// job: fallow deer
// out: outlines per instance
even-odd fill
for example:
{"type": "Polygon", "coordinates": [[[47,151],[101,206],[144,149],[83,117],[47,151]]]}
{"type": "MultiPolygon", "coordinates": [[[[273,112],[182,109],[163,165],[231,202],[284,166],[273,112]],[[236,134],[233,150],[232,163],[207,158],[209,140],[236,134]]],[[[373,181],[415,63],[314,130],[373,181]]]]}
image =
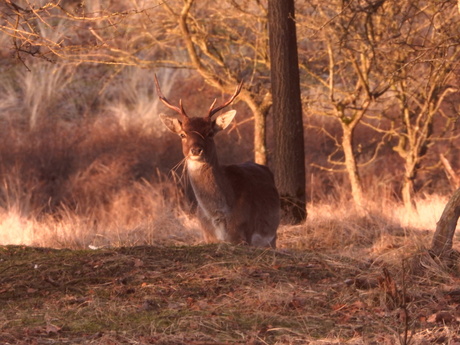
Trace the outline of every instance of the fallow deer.
{"type": "Polygon", "coordinates": [[[186,114],[181,99],[178,107],[171,104],[162,93],[158,81],[155,75],[155,82],[159,98],[168,107],[176,112],[181,116],[175,117],[161,114],[160,118],[167,128],[180,136],[189,180],[198,203],[197,215],[200,222],[205,242],[209,243],[221,241],[236,244],[245,244],[262,247],[276,247],[277,231],[280,219],[280,200],[271,171],[265,166],[250,162],[234,165],[220,165],[218,159],[213,136],[228,126],[236,114],[235,110],[228,111],[213,118],[215,114],[232,103],[241,90],[242,83],[238,86],[230,99],[222,105],[215,107],[216,99],[212,104],[206,117],[190,117],[186,114]]]}

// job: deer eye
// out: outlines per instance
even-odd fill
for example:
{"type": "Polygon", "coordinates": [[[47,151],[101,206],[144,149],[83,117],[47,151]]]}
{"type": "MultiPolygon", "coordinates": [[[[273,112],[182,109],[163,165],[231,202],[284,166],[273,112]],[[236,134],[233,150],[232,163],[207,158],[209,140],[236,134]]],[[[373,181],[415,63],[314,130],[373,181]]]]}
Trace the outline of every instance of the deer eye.
{"type": "Polygon", "coordinates": [[[186,138],[186,134],[182,133],[179,134],[180,138],[185,139],[186,138]]]}

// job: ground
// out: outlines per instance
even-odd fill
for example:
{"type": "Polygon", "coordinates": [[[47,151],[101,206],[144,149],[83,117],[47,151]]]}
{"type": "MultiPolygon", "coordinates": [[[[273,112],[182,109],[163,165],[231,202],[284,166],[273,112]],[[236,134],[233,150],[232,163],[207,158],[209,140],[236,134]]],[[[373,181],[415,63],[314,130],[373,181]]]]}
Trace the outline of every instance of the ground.
{"type": "Polygon", "coordinates": [[[427,267],[422,275],[412,273],[407,262],[400,267],[390,266],[363,258],[343,257],[308,251],[264,250],[243,246],[218,244],[178,247],[139,247],[91,250],[59,250],[18,246],[0,246],[0,344],[451,344],[460,344],[459,326],[460,306],[460,281],[454,271],[432,272],[427,267]]]}

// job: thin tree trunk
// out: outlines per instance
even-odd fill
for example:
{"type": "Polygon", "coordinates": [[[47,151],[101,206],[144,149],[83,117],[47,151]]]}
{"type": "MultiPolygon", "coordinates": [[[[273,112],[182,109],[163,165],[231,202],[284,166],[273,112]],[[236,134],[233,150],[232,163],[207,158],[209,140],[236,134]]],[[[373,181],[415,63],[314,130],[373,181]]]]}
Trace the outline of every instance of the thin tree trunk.
{"type": "MultiPolygon", "coordinates": [[[[404,206],[407,212],[412,212],[416,210],[416,207],[414,199],[415,191],[414,182],[416,175],[416,165],[412,156],[408,156],[410,157],[406,157],[404,179],[401,193],[402,197],[404,206]]],[[[409,152],[408,155],[412,155],[409,152]]]]}
{"type": "Polygon", "coordinates": [[[246,103],[251,110],[254,115],[254,159],[257,164],[267,165],[267,160],[266,138],[266,118],[272,104],[271,94],[267,94],[266,96],[260,104],[256,103],[254,99],[250,93],[245,90],[243,90],[240,95],[242,101],[246,103]]]}
{"type": "MultiPolygon", "coordinates": [[[[240,97],[249,107],[254,115],[254,156],[255,162],[263,165],[267,165],[266,138],[266,117],[271,105],[271,97],[266,98],[258,105],[248,91],[244,90],[240,93],[240,97]]],[[[203,65],[194,43],[187,24],[187,20],[192,6],[195,0],[186,0],[180,14],[178,21],[189,57],[193,66],[203,77],[209,84],[225,92],[225,85],[218,75],[209,70],[203,65]]]]}
{"type": "Polygon", "coordinates": [[[342,147],[343,147],[345,159],[345,164],[348,176],[349,176],[352,192],[352,196],[355,203],[358,207],[364,207],[364,200],[362,187],[360,178],[355,157],[353,150],[353,133],[354,127],[352,128],[342,125],[343,132],[342,147]]]}
{"type": "Polygon", "coordinates": [[[446,205],[441,217],[437,224],[436,230],[433,237],[431,248],[431,253],[438,257],[441,257],[449,253],[452,249],[453,243],[453,239],[459,216],[460,218],[460,187],[454,193],[446,205]]]}
{"type": "Polygon", "coordinates": [[[263,165],[267,165],[267,161],[266,138],[266,117],[263,113],[258,110],[254,111],[254,159],[256,163],[263,165]]]}
{"type": "Polygon", "coordinates": [[[455,189],[456,189],[460,188],[460,178],[457,174],[453,169],[450,163],[443,154],[440,154],[440,160],[444,167],[444,169],[449,180],[454,188],[455,189]]]}

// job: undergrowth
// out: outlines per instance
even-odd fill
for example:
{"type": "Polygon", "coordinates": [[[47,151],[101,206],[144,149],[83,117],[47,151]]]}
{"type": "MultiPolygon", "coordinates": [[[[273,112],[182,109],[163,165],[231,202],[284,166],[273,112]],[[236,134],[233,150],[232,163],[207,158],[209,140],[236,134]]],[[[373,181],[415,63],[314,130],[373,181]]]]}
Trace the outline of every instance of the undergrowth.
{"type": "MultiPolygon", "coordinates": [[[[174,136],[157,137],[147,128],[139,123],[123,126],[116,117],[107,116],[96,120],[82,120],[75,124],[42,124],[27,131],[11,125],[0,139],[0,244],[24,244],[38,246],[79,248],[112,246],[170,244],[196,244],[202,241],[189,199],[183,168],[179,144],[174,136]]],[[[385,197],[369,201],[365,210],[358,210],[353,207],[344,186],[335,185],[336,192],[342,190],[338,198],[330,197],[324,202],[313,202],[308,205],[309,216],[305,224],[297,226],[281,226],[279,233],[279,247],[300,249],[353,251],[357,248],[368,248],[375,253],[396,247],[415,251],[426,246],[447,199],[439,196],[429,196],[417,199],[417,210],[410,214],[402,208],[398,202],[385,197]]],[[[386,193],[381,190],[375,190],[374,195],[386,193]]]]}

